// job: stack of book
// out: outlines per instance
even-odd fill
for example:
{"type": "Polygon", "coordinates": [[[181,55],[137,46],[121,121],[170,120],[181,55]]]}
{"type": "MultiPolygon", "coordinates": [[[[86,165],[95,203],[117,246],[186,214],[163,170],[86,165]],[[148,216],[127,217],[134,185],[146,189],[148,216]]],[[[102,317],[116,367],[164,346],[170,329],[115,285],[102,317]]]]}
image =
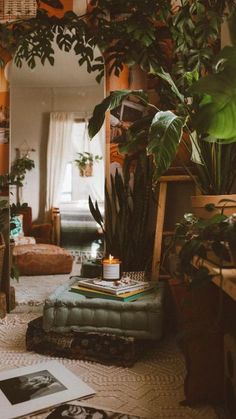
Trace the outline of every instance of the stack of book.
{"type": "Polygon", "coordinates": [[[135,300],[141,297],[152,290],[153,286],[148,282],[134,280],[129,278],[130,277],[125,277],[118,281],[105,281],[98,278],[88,279],[82,279],[72,286],[71,287],[71,292],[76,292],[90,298],[102,298],[120,301],[130,301],[135,300]]]}

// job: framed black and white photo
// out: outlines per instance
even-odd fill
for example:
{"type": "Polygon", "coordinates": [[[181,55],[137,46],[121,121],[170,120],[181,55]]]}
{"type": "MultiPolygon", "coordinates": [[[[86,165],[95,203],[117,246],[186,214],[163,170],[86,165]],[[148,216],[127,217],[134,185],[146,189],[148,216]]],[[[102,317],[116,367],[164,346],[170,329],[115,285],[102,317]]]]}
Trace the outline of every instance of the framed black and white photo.
{"type": "Polygon", "coordinates": [[[146,108],[142,105],[138,103],[130,101],[131,100],[123,100],[120,111],[120,120],[124,121],[125,122],[134,122],[141,118],[145,109],[146,108]]]}
{"type": "Polygon", "coordinates": [[[65,404],[61,405],[51,412],[45,419],[72,419],[70,418],[79,419],[140,419],[140,417],[132,415],[119,412],[110,411],[83,405],[76,403],[71,404],[65,404]]]}
{"type": "Polygon", "coordinates": [[[1,419],[11,419],[49,408],[64,402],[69,401],[87,396],[93,395],[95,391],[57,361],[49,361],[51,362],[41,363],[34,365],[7,371],[0,372],[0,393],[1,419]]]}

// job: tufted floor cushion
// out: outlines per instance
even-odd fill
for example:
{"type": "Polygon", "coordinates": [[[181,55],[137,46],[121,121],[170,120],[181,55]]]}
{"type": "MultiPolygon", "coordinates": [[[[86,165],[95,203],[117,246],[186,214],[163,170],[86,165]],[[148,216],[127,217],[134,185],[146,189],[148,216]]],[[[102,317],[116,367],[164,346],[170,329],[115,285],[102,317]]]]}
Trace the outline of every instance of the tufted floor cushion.
{"type": "Polygon", "coordinates": [[[123,302],[97,298],[87,298],[77,293],[70,292],[70,286],[78,280],[74,277],[65,284],[57,288],[51,296],[45,301],[43,317],[43,329],[47,332],[52,331],[60,333],[65,333],[73,331],[78,331],[106,333],[111,333],[118,336],[127,336],[142,339],[158,339],[162,337],[163,314],[163,307],[164,287],[161,283],[151,294],[147,294],[135,301],[129,302],[123,302]]]}
{"type": "MultiPolygon", "coordinates": [[[[109,334],[93,332],[85,332],[73,331],[65,333],[59,333],[51,331],[47,332],[42,329],[42,316],[29,322],[26,334],[26,347],[28,351],[34,351],[41,354],[60,357],[65,357],[73,359],[88,360],[108,364],[113,364],[126,367],[130,367],[144,354],[150,349],[150,341],[131,337],[118,336],[113,334],[109,334]]],[[[152,343],[151,348],[154,348],[152,343]]]]}
{"type": "Polygon", "coordinates": [[[31,244],[25,245],[15,246],[13,250],[13,261],[17,266],[21,275],[41,275],[62,274],[66,274],[71,272],[72,268],[73,259],[71,255],[65,250],[61,247],[49,244],[31,244]]]}

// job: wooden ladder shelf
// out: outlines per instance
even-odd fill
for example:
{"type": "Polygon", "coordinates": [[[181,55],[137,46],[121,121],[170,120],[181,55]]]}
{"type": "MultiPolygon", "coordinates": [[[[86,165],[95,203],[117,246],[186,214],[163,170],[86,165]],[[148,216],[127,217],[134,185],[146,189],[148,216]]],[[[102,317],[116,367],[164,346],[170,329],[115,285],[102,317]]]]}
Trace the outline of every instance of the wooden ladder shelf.
{"type": "Polygon", "coordinates": [[[153,255],[152,268],[152,272],[151,279],[154,281],[158,281],[160,278],[160,266],[161,260],[162,244],[164,229],[165,213],[166,205],[167,189],[168,183],[173,182],[188,182],[193,180],[189,175],[167,175],[161,177],[159,181],[160,183],[159,195],[158,199],[156,219],[156,224],[154,244],[153,255]]]}

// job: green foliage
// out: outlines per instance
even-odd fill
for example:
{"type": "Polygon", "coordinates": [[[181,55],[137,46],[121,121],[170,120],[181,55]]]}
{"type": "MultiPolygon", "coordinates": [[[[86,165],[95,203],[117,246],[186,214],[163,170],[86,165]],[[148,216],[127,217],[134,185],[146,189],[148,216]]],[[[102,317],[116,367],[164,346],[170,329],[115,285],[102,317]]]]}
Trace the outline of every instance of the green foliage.
{"type": "Polygon", "coordinates": [[[211,70],[213,60],[216,52],[220,46],[220,36],[221,26],[223,19],[226,14],[226,6],[228,6],[228,14],[231,15],[235,9],[235,0],[197,0],[191,1],[187,0],[183,0],[177,11],[168,21],[170,32],[175,45],[174,56],[174,65],[172,69],[172,73],[177,80],[178,85],[181,89],[186,87],[211,70]]]}
{"type": "Polygon", "coordinates": [[[234,215],[230,216],[226,216],[223,212],[214,215],[210,218],[206,220],[198,218],[192,214],[185,214],[183,220],[176,224],[175,232],[170,246],[168,251],[176,251],[176,246],[180,247],[178,254],[179,265],[177,274],[181,276],[186,275],[190,277],[191,285],[197,287],[207,283],[213,278],[209,271],[201,262],[202,259],[212,261],[217,259],[218,263],[221,268],[227,263],[232,263],[232,254],[235,255],[236,249],[236,219],[234,215]]]}
{"type": "Polygon", "coordinates": [[[106,249],[107,254],[112,254],[122,259],[123,269],[128,271],[137,270],[145,270],[149,265],[152,257],[153,239],[153,235],[148,227],[150,224],[150,213],[154,200],[151,184],[152,166],[149,158],[143,155],[139,157],[134,175],[133,188],[130,184],[130,173],[129,169],[131,161],[127,158],[123,174],[116,172],[115,177],[111,177],[111,191],[106,187],[106,221],[105,223],[96,202],[94,205],[89,197],[89,204],[90,210],[95,220],[100,226],[104,234],[106,249]]]}
{"type": "Polygon", "coordinates": [[[86,64],[88,72],[97,71],[97,80],[100,81],[104,74],[103,57],[94,57],[94,46],[98,46],[111,72],[118,76],[124,65],[130,66],[137,64],[147,72],[162,67],[170,72],[172,64],[172,47],[165,41],[170,38],[174,44],[174,62],[173,73],[178,80],[178,85],[182,86],[187,84],[209,70],[216,49],[219,42],[220,25],[224,14],[225,6],[229,6],[229,12],[233,13],[235,6],[235,0],[197,0],[191,1],[183,0],[180,7],[173,12],[173,7],[170,0],[119,0],[93,0],[91,11],[84,16],[78,16],[71,11],[66,12],[62,18],[48,15],[45,10],[38,10],[36,18],[0,24],[0,45],[14,55],[17,66],[22,66],[22,62],[26,61],[30,68],[34,68],[39,60],[43,63],[48,62],[53,66],[54,60],[53,40],[60,49],[67,52],[72,51],[77,55],[79,65],[86,64]]]}
{"type": "Polygon", "coordinates": [[[145,116],[135,123],[115,141],[120,142],[120,151],[126,153],[138,152],[142,148],[146,148],[147,153],[152,155],[155,163],[154,182],[168,170],[175,157],[179,143],[182,139],[187,149],[191,150],[194,167],[186,168],[189,174],[198,178],[193,177],[197,184],[204,194],[229,194],[236,176],[236,128],[235,124],[236,112],[235,92],[236,88],[236,66],[234,58],[236,54],[236,47],[228,47],[222,50],[216,62],[216,69],[214,73],[206,76],[193,83],[191,87],[182,94],[170,75],[162,69],[158,70],[152,69],[152,74],[165,80],[170,90],[175,97],[179,104],[174,112],[170,111],[161,111],[141,97],[141,91],[120,91],[114,92],[95,108],[94,113],[89,122],[89,134],[95,134],[104,122],[106,110],[115,108],[121,104],[124,98],[134,96],[140,98],[150,116],[145,116]],[[183,130],[190,140],[190,145],[183,137],[183,130]]]}
{"type": "Polygon", "coordinates": [[[183,129],[186,122],[184,118],[179,117],[170,111],[158,111],[155,115],[151,123],[149,134],[147,149],[148,154],[153,155],[156,168],[155,173],[154,179],[158,180],[159,178],[166,170],[171,164],[176,154],[179,143],[182,137],[183,129]]]}
{"type": "Polygon", "coordinates": [[[22,203],[22,204],[18,202],[15,204],[16,203],[12,203],[10,206],[10,213],[11,217],[15,217],[14,216],[19,214],[20,213],[22,209],[24,209],[28,207],[28,203],[22,203]]]}
{"type": "Polygon", "coordinates": [[[87,152],[83,152],[85,153],[77,153],[78,157],[79,158],[74,160],[78,167],[79,168],[83,168],[88,164],[92,164],[95,162],[97,162],[102,159],[102,156],[96,155],[92,154],[94,153],[87,152]]]}
{"type": "Polygon", "coordinates": [[[4,199],[3,199],[1,200],[0,201],[0,233],[2,233],[6,227],[8,220],[9,216],[9,212],[8,210],[9,206],[8,205],[8,201],[4,199]]]}
{"type": "MultiPolygon", "coordinates": [[[[200,133],[208,133],[208,134],[223,141],[230,142],[235,142],[236,132],[235,120],[236,110],[236,98],[235,94],[236,82],[236,64],[234,61],[228,60],[224,69],[214,74],[212,74],[202,78],[190,87],[190,92],[203,96],[202,100],[201,100],[198,112],[194,119],[194,123],[200,133]]],[[[231,58],[236,56],[236,47],[227,47],[228,55],[231,58]]],[[[224,55],[224,51],[223,49],[222,55],[224,55]]]]}
{"type": "Polygon", "coordinates": [[[23,182],[25,178],[26,172],[32,170],[35,166],[34,161],[25,155],[24,157],[15,159],[15,160],[12,164],[10,173],[9,178],[9,184],[11,185],[15,185],[20,187],[23,186],[23,182]]]}

